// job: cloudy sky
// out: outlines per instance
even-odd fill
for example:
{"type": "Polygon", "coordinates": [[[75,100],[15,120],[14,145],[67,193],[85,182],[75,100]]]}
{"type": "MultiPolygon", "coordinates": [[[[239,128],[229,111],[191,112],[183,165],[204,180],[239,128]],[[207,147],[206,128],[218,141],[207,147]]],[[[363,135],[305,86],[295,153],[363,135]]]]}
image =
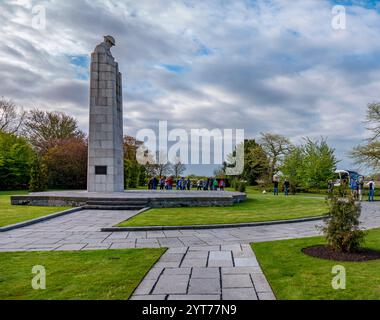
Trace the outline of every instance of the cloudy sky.
{"type": "Polygon", "coordinates": [[[43,109],[63,111],[78,118],[81,128],[86,131],[88,127],[88,74],[89,54],[102,39],[102,35],[111,34],[116,38],[117,46],[112,49],[123,74],[124,104],[124,132],[133,135],[141,128],[157,129],[159,120],[167,120],[170,128],[243,128],[246,136],[254,138],[261,132],[274,132],[289,136],[294,143],[299,143],[304,136],[316,137],[327,136],[331,145],[335,147],[342,167],[350,167],[346,154],[349,149],[366,137],[363,122],[367,103],[380,100],[380,4],[376,1],[281,0],[261,1],[140,0],[136,1],[64,0],[37,1],[19,0],[0,0],[0,95],[11,99],[26,108],[37,107],[43,109]],[[346,29],[333,29],[331,23],[333,18],[332,7],[337,4],[344,4],[346,11],[346,29]],[[40,5],[46,9],[46,26],[43,30],[34,24],[40,5]]]}

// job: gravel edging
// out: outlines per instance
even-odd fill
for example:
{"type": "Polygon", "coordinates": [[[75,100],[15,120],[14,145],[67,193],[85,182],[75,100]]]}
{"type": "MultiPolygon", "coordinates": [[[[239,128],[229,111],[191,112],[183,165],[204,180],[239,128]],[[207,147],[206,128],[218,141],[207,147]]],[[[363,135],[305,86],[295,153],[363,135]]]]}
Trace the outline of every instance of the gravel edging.
{"type": "Polygon", "coordinates": [[[242,223],[230,224],[219,224],[197,225],[173,226],[158,226],[124,227],[113,227],[101,228],[101,231],[106,232],[144,231],[151,231],[174,230],[185,230],[208,229],[236,228],[244,227],[261,226],[283,224],[316,221],[324,220],[325,216],[317,216],[315,217],[311,217],[295,219],[284,220],[280,220],[257,222],[242,223]]]}
{"type": "Polygon", "coordinates": [[[16,229],[21,228],[34,224],[52,219],[65,215],[69,214],[83,210],[83,207],[75,207],[77,208],[68,209],[64,211],[59,212],[29,220],[10,225],[2,227],[0,227],[0,232],[4,232],[16,229]]]}

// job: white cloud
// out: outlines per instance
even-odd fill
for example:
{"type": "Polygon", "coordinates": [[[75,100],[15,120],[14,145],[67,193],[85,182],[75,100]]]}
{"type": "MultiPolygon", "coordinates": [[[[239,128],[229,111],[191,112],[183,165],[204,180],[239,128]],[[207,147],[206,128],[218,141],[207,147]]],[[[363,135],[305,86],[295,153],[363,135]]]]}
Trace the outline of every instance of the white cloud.
{"type": "Polygon", "coordinates": [[[124,76],[124,97],[125,131],[132,133],[143,127],[156,127],[159,119],[168,120],[171,127],[200,128],[244,128],[247,135],[253,137],[264,131],[273,131],[287,135],[295,141],[306,135],[328,135],[342,157],[350,146],[359,142],[365,135],[362,121],[367,102],[379,100],[380,64],[377,58],[380,51],[380,22],[378,10],[357,6],[347,6],[347,29],[339,31],[331,29],[331,1],[209,1],[205,2],[195,1],[76,1],[72,0],[18,1],[5,0],[0,3],[0,32],[2,39],[0,46],[0,94],[28,107],[37,107],[63,111],[78,117],[83,129],[87,130],[88,100],[87,81],[77,77],[84,71],[70,62],[69,56],[88,55],[105,34],[113,34],[118,44],[113,50],[124,76]],[[47,30],[36,30],[31,27],[32,7],[38,4],[46,5],[47,30]],[[171,65],[185,68],[186,72],[177,73],[156,66],[171,65]]]}

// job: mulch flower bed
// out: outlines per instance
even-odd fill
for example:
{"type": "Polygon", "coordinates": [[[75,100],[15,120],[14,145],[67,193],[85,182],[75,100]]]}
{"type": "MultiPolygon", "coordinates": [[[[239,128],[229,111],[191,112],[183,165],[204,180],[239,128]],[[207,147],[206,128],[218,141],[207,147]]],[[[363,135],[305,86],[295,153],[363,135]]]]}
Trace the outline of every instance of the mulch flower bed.
{"type": "Polygon", "coordinates": [[[380,259],[380,251],[373,250],[369,249],[361,249],[357,252],[349,253],[338,251],[330,246],[323,245],[314,246],[302,249],[302,252],[310,256],[318,258],[337,261],[360,262],[369,261],[373,260],[380,259]]]}

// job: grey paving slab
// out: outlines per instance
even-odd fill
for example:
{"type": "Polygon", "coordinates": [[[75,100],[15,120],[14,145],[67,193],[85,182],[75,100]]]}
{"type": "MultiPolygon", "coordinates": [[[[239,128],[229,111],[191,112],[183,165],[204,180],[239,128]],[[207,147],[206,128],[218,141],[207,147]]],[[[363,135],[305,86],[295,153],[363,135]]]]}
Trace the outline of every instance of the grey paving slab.
{"type": "Polygon", "coordinates": [[[188,250],[190,251],[188,252],[193,251],[208,251],[206,252],[213,250],[220,250],[220,246],[209,246],[206,245],[202,246],[190,246],[188,250]]]}
{"type": "Polygon", "coordinates": [[[108,236],[107,239],[107,240],[122,239],[126,239],[128,235],[128,232],[114,232],[108,236]]]}
{"type": "Polygon", "coordinates": [[[258,296],[253,288],[225,288],[227,289],[223,289],[222,298],[224,300],[258,300],[258,296]]]}
{"type": "Polygon", "coordinates": [[[256,267],[222,267],[221,269],[221,273],[224,274],[245,274],[258,273],[262,273],[262,271],[260,267],[258,266],[256,267]]]}
{"type": "Polygon", "coordinates": [[[253,284],[251,280],[251,278],[249,274],[224,274],[222,277],[222,284],[223,288],[253,288],[253,284]]]}
{"type": "Polygon", "coordinates": [[[182,249],[184,245],[179,239],[175,238],[159,238],[157,239],[159,243],[162,247],[168,247],[172,248],[177,247],[182,247],[182,249]]]}
{"type": "Polygon", "coordinates": [[[226,267],[233,266],[232,254],[231,251],[210,251],[208,261],[208,267],[226,267]]]}
{"type": "Polygon", "coordinates": [[[135,242],[119,242],[115,243],[112,243],[109,248],[112,249],[120,249],[135,248],[137,247],[135,242]]]}
{"type": "Polygon", "coordinates": [[[165,253],[160,259],[159,261],[162,262],[181,262],[184,256],[184,254],[180,253],[165,253]]]}
{"type": "Polygon", "coordinates": [[[166,236],[164,232],[162,231],[147,231],[147,236],[148,240],[150,238],[165,238],[166,236]]]}
{"type": "Polygon", "coordinates": [[[190,275],[191,273],[191,268],[187,268],[186,267],[182,268],[165,268],[163,274],[166,275],[190,275]]]}
{"type": "Polygon", "coordinates": [[[214,261],[222,260],[226,260],[228,261],[232,259],[231,252],[232,251],[210,251],[209,256],[209,260],[216,260],[214,261]]]}
{"type": "Polygon", "coordinates": [[[157,248],[161,247],[157,239],[137,239],[135,247],[138,248],[157,248]]]}
{"type": "Polygon", "coordinates": [[[83,249],[86,245],[87,244],[65,244],[67,245],[62,245],[58,247],[56,247],[56,250],[63,251],[69,250],[67,251],[75,250],[79,250],[83,249]]]}
{"type": "Polygon", "coordinates": [[[253,267],[258,266],[258,262],[257,262],[256,258],[235,258],[234,261],[235,266],[238,267],[249,267],[249,266],[253,267]]]}
{"type": "Polygon", "coordinates": [[[215,278],[219,279],[220,277],[220,272],[219,268],[207,268],[193,267],[192,272],[192,278],[199,279],[206,279],[215,278]]]}
{"type": "Polygon", "coordinates": [[[156,294],[186,294],[187,292],[188,283],[189,279],[189,275],[162,275],[159,279],[154,289],[153,293],[156,294]]]}
{"type": "Polygon", "coordinates": [[[144,279],[139,285],[134,292],[134,295],[146,295],[150,294],[153,289],[153,288],[157,281],[156,279],[144,279]]]}
{"type": "Polygon", "coordinates": [[[257,293],[259,300],[276,300],[276,298],[274,294],[272,293],[274,292],[259,292],[257,293]]]}
{"type": "Polygon", "coordinates": [[[201,301],[206,300],[204,301],[211,300],[220,300],[220,295],[211,295],[207,294],[199,295],[193,295],[190,294],[186,295],[170,295],[168,296],[168,300],[188,300],[186,301],[193,300],[197,300],[201,301]]]}
{"type": "Polygon", "coordinates": [[[170,268],[176,268],[180,266],[180,261],[176,262],[162,262],[160,261],[155,264],[155,267],[170,268]]]}
{"type": "Polygon", "coordinates": [[[109,249],[110,245],[105,245],[107,246],[87,246],[82,249],[83,250],[102,250],[109,249]]]}
{"type": "Polygon", "coordinates": [[[130,300],[160,300],[164,300],[166,299],[166,295],[132,295],[134,296],[130,297],[130,300]]]}
{"type": "Polygon", "coordinates": [[[209,252],[207,251],[189,251],[186,256],[186,259],[207,259],[209,254],[209,252]]]}
{"type": "Polygon", "coordinates": [[[182,261],[181,266],[182,267],[206,267],[207,263],[207,259],[206,258],[202,259],[188,259],[186,258],[182,261]]]}
{"type": "Polygon", "coordinates": [[[251,278],[254,284],[255,288],[257,292],[272,292],[272,290],[264,274],[253,273],[255,274],[251,274],[251,278]]]}
{"type": "Polygon", "coordinates": [[[162,273],[164,269],[165,268],[159,267],[153,267],[148,273],[145,277],[144,279],[151,280],[157,280],[162,273]]]}
{"type": "Polygon", "coordinates": [[[167,252],[170,253],[186,253],[188,249],[187,247],[172,247],[168,249],[167,252]]]}
{"type": "Polygon", "coordinates": [[[220,279],[218,278],[207,278],[197,279],[192,277],[190,280],[188,293],[191,294],[220,294],[221,290],[220,283],[220,279]]]}

